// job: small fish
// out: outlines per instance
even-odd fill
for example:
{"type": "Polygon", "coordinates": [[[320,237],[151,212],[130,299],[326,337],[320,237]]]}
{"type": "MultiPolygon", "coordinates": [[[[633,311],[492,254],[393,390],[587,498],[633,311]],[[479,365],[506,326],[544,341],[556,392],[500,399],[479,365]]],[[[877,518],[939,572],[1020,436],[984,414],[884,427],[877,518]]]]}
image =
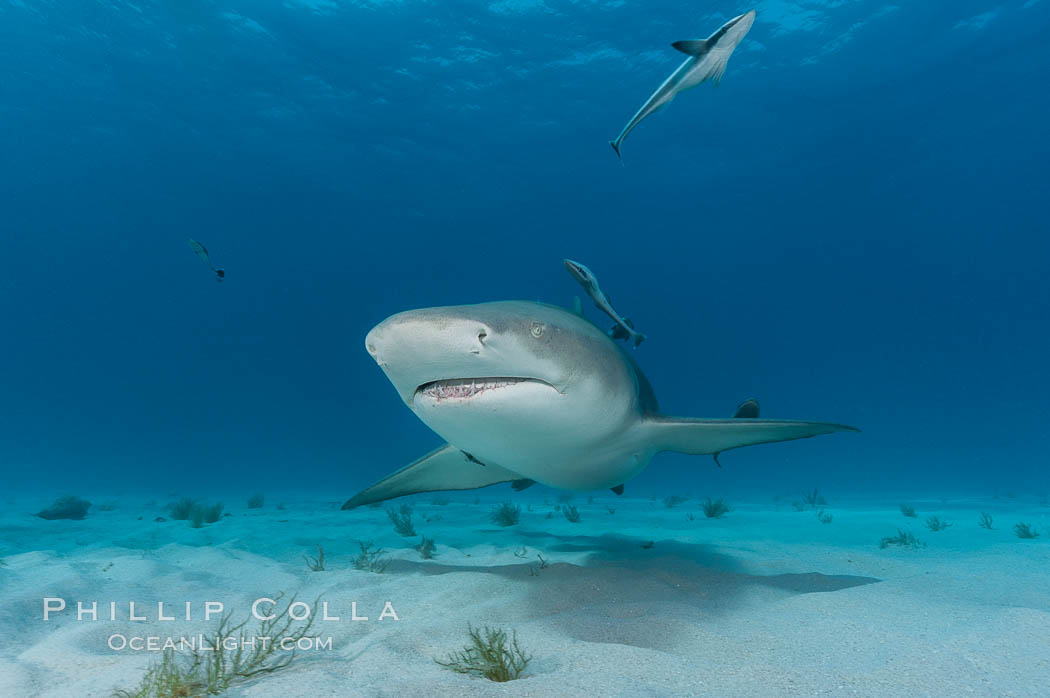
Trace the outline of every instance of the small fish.
{"type": "Polygon", "coordinates": [[[632,324],[621,317],[613,308],[608,298],[601,290],[594,274],[584,265],[565,258],[564,263],[569,272],[583,287],[599,309],[603,311],[613,319],[616,324],[610,335],[617,339],[617,332],[624,338],[631,338],[635,347],[646,339],[646,335],[636,332],[632,324]]]}
{"type": "Polygon", "coordinates": [[[216,275],[216,280],[221,283],[224,279],[225,273],[223,269],[214,267],[210,260],[209,252],[205,246],[194,239],[190,238],[189,245],[191,249],[216,275]]]}
{"type": "Polygon", "coordinates": [[[671,44],[675,49],[690,56],[660,86],[632,118],[614,141],[609,142],[621,159],[620,146],[623,140],[641,121],[667,104],[679,93],[711,79],[718,84],[723,76],[727,63],[735,48],[748,32],[754,21],[756,12],[752,10],[728,21],[706,39],[678,41],[671,44]]]}

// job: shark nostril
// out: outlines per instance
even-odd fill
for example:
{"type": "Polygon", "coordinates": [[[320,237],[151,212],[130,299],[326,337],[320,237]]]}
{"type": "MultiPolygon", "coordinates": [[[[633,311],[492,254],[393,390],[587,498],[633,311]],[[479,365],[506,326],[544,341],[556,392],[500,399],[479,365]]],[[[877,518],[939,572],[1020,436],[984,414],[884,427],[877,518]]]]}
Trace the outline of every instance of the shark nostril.
{"type": "Polygon", "coordinates": [[[366,345],[367,352],[374,357],[376,356],[377,350],[374,344],[370,343],[366,345]]]}

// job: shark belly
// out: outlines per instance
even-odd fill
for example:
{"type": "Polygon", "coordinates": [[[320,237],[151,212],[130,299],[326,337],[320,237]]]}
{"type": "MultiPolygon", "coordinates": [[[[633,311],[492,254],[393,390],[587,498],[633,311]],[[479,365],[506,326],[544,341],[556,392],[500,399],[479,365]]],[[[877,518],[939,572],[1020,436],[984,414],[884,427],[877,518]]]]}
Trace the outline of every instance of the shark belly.
{"type": "Polygon", "coordinates": [[[581,410],[551,387],[538,383],[522,382],[512,386],[513,401],[496,390],[466,399],[439,399],[429,395],[416,395],[411,408],[424,423],[453,446],[469,454],[482,463],[492,463],[527,478],[557,488],[578,490],[599,489],[617,485],[639,473],[653,456],[640,447],[631,449],[630,426],[635,415],[609,401],[595,402],[595,409],[581,410]]]}

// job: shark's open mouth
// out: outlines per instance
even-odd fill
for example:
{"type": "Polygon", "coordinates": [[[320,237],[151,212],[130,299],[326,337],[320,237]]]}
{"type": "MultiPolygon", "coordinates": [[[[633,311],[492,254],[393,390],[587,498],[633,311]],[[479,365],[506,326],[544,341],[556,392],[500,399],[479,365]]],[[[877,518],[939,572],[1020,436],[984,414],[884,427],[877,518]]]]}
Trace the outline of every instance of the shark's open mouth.
{"type": "Polygon", "coordinates": [[[485,378],[450,379],[429,382],[417,387],[416,394],[439,400],[472,398],[486,392],[500,389],[526,382],[538,383],[544,385],[550,385],[542,380],[516,377],[489,377],[485,378]]]}

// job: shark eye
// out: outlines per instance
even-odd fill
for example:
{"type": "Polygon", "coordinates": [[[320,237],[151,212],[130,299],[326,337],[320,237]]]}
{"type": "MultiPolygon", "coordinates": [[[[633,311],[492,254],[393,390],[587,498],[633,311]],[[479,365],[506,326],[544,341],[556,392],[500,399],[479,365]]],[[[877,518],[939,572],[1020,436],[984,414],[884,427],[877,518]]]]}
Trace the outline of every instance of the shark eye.
{"type": "Polygon", "coordinates": [[[479,343],[484,344],[484,341],[487,336],[487,334],[484,330],[480,330],[477,336],[479,343]]]}
{"type": "Polygon", "coordinates": [[[540,337],[544,334],[545,326],[541,323],[532,323],[531,334],[536,338],[540,337]]]}

